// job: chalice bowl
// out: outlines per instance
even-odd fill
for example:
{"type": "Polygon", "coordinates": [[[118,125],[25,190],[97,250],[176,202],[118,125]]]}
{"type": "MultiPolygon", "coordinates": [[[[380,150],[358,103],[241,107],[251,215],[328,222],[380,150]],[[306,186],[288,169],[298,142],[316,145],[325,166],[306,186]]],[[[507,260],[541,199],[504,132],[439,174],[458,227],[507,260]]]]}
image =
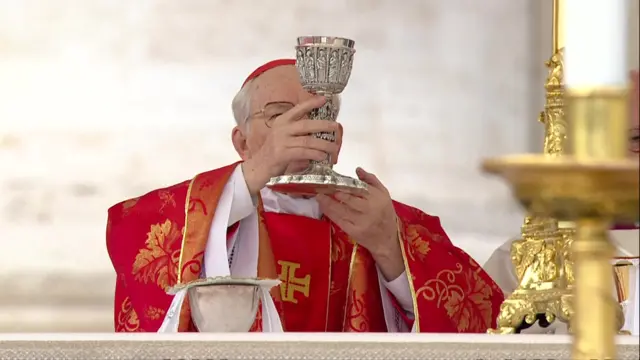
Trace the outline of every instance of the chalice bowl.
{"type": "MultiPolygon", "coordinates": [[[[323,106],[310,112],[308,116],[310,120],[324,120],[337,121],[340,104],[338,95],[344,90],[350,78],[355,50],[353,40],[337,37],[313,36],[306,36],[297,38],[296,55],[296,65],[303,88],[311,94],[326,96],[326,101],[323,106]]],[[[356,194],[367,192],[367,184],[360,180],[339,174],[333,170],[332,160],[328,154],[326,159],[321,161],[311,161],[307,169],[300,173],[283,175],[270,179],[266,186],[275,191],[288,194],[303,195],[330,194],[340,191],[356,194]]],[[[328,141],[336,142],[336,133],[322,132],[309,135],[328,141]]]]}
{"type": "Polygon", "coordinates": [[[183,285],[178,285],[171,290],[172,293],[187,291],[193,321],[199,332],[248,332],[255,321],[260,300],[260,291],[267,290],[279,284],[279,280],[239,279],[228,277],[199,279],[183,285]]]}

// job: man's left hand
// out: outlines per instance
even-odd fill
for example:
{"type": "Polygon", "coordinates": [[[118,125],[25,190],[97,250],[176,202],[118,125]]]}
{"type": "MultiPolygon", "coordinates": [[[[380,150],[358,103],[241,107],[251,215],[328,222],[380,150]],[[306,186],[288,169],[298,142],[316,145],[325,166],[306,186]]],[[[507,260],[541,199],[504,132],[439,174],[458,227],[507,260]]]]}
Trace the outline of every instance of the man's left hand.
{"type": "Polygon", "coordinates": [[[361,168],[357,168],[356,173],[359,179],[369,184],[368,192],[361,195],[353,195],[343,192],[338,192],[331,196],[319,195],[316,198],[324,215],[326,216],[350,236],[355,242],[364,247],[371,253],[383,274],[389,280],[393,280],[403,272],[404,268],[398,236],[396,213],[388,191],[375,175],[367,172],[361,168]]]}

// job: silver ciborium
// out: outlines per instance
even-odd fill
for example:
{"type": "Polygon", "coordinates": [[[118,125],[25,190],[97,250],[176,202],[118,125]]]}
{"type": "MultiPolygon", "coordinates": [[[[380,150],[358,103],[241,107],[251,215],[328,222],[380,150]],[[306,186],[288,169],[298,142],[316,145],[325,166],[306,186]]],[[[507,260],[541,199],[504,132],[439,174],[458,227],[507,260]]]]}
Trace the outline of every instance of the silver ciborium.
{"type": "MultiPolygon", "coordinates": [[[[338,95],[343,91],[347,84],[352,70],[355,42],[349,39],[336,37],[311,36],[297,38],[296,55],[296,65],[303,88],[310,93],[325,96],[327,100],[323,106],[312,111],[309,115],[309,119],[337,121],[339,109],[339,102],[338,95]]],[[[282,193],[301,195],[330,194],[338,190],[350,193],[362,193],[367,191],[367,184],[360,180],[339,174],[333,170],[330,154],[324,161],[311,161],[309,167],[299,174],[288,174],[272,178],[266,185],[273,190],[282,193]]],[[[311,136],[333,142],[337,141],[335,132],[312,133],[311,136]]]]}
{"type": "Polygon", "coordinates": [[[199,279],[185,284],[177,285],[168,292],[172,294],[187,291],[191,311],[191,317],[199,332],[248,332],[255,320],[260,300],[260,293],[263,289],[267,291],[274,286],[279,284],[280,280],[244,279],[225,277],[199,279]]]}

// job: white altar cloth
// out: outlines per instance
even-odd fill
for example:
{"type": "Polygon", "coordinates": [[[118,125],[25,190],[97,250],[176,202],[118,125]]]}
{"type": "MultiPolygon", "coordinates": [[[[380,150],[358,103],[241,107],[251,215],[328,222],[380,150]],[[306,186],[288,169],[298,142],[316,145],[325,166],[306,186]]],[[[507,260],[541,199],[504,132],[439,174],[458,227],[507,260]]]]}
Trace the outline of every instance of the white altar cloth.
{"type": "MultiPolygon", "coordinates": [[[[101,359],[137,360],[154,359],[257,359],[272,360],[293,359],[334,360],[351,359],[403,359],[407,360],[498,359],[548,359],[571,360],[571,337],[562,335],[411,334],[406,333],[386,334],[320,333],[264,333],[204,334],[192,333],[170,334],[147,333],[127,334],[0,334],[0,359],[82,359],[86,360],[101,359]]],[[[640,356],[640,338],[636,336],[618,336],[618,360],[637,360],[640,356]]]]}

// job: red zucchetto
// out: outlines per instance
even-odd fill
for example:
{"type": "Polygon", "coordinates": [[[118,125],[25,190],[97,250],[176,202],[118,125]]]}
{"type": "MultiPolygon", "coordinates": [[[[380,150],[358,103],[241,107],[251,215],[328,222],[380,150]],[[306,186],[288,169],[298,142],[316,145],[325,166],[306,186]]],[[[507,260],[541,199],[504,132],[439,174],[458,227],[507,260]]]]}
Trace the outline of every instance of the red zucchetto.
{"type": "Polygon", "coordinates": [[[246,84],[246,83],[258,77],[267,71],[280,66],[293,65],[297,64],[295,59],[278,59],[266,63],[262,65],[252,72],[245,80],[242,85],[243,88],[246,84]]]}

